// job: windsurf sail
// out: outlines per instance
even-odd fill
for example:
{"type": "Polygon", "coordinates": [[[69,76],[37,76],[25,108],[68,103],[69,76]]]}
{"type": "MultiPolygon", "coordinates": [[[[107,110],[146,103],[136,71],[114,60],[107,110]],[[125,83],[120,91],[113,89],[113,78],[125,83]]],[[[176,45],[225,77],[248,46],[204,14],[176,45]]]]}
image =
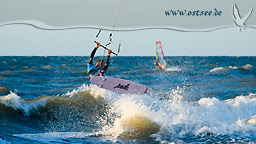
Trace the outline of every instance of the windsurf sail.
{"type": "Polygon", "coordinates": [[[156,58],[158,61],[158,65],[162,68],[164,68],[166,65],[166,61],[164,60],[164,56],[161,42],[159,41],[157,41],[155,45],[156,57],[156,58]]]}

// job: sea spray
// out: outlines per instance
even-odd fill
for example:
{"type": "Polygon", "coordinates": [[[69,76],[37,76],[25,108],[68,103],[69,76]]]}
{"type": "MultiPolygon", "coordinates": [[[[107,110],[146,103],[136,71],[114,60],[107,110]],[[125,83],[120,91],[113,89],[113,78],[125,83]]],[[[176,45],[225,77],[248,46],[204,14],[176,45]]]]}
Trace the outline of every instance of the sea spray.
{"type": "MultiPolygon", "coordinates": [[[[202,98],[198,101],[187,101],[182,98],[183,94],[185,88],[179,88],[172,90],[169,94],[171,98],[164,100],[159,99],[153,95],[122,95],[118,94],[92,86],[83,85],[75,90],[66,94],[66,96],[57,96],[47,100],[46,106],[44,106],[50,114],[57,118],[49,123],[52,127],[51,131],[65,131],[64,126],[69,130],[83,130],[78,127],[89,127],[85,124],[80,122],[89,122],[96,125],[93,121],[97,121],[99,125],[93,129],[98,131],[94,133],[99,135],[97,136],[108,138],[112,141],[119,141],[126,142],[134,140],[138,142],[141,140],[145,141],[174,142],[191,142],[195,140],[205,141],[210,138],[213,139],[226,135],[231,135],[234,133],[240,132],[255,131],[255,125],[246,123],[245,120],[253,116],[254,112],[256,109],[256,98],[252,97],[256,94],[251,94],[248,96],[238,96],[233,99],[222,101],[216,98],[202,98]],[[49,107],[52,105],[62,105],[73,111],[67,111],[61,108],[49,107]],[[91,120],[82,116],[82,114],[93,118],[91,120]],[[100,103],[105,105],[106,107],[97,107],[100,103]],[[64,123],[65,117],[72,117],[64,123]],[[77,109],[81,109],[83,113],[78,113],[77,109]],[[92,111],[87,106],[94,107],[92,111]],[[89,110],[93,113],[84,112],[89,110]],[[73,117],[79,117],[79,119],[71,118],[73,117]],[[190,140],[185,139],[189,136],[190,140]],[[59,112],[59,116],[55,114],[59,112]],[[49,111],[52,108],[53,110],[49,111]]],[[[76,135],[71,135],[69,137],[76,137],[76,135]]]]}
{"type": "Polygon", "coordinates": [[[241,132],[254,130],[255,126],[251,125],[239,124],[240,119],[250,118],[256,109],[256,98],[250,98],[239,96],[232,100],[228,101],[221,101],[216,98],[202,98],[197,102],[184,101],[181,94],[184,89],[178,88],[171,92],[169,100],[159,100],[147,95],[140,96],[130,95],[123,95],[116,101],[112,103],[111,113],[117,113],[113,124],[103,127],[103,133],[110,134],[115,138],[138,139],[143,136],[145,140],[146,138],[143,131],[147,129],[147,124],[151,126],[154,129],[159,125],[159,130],[154,130],[147,137],[155,138],[158,141],[177,141],[184,138],[184,139],[189,135],[195,139],[199,137],[206,139],[210,137],[215,137],[232,134],[235,132],[241,131],[241,132]],[[143,123],[137,125],[133,120],[137,120],[143,123]],[[140,127],[144,125],[144,128],[140,127]]]}
{"type": "Polygon", "coordinates": [[[60,96],[55,96],[48,100],[46,105],[39,110],[41,111],[39,116],[45,121],[47,126],[46,130],[51,132],[68,131],[72,130],[73,131],[94,131],[94,129],[98,129],[100,127],[97,121],[107,113],[108,109],[108,104],[104,100],[102,96],[105,92],[105,90],[102,90],[97,87],[93,86],[82,85],[79,88],[67,93],[60,96]]]}
{"type": "Polygon", "coordinates": [[[16,94],[17,93],[9,92],[11,93],[6,96],[4,96],[0,97],[0,103],[1,103],[9,107],[11,107],[16,110],[18,109],[24,112],[24,115],[29,115],[29,112],[34,109],[37,109],[37,107],[42,106],[44,106],[46,104],[46,100],[45,99],[41,99],[34,101],[26,101],[16,94]]]}
{"type": "Polygon", "coordinates": [[[112,102],[108,117],[110,117],[113,119],[113,123],[109,125],[104,126],[102,130],[102,131],[99,132],[106,134],[104,135],[109,135],[109,134],[116,138],[127,139],[125,140],[138,139],[146,139],[150,138],[150,135],[159,132],[161,126],[157,123],[160,118],[160,116],[155,113],[156,112],[150,110],[150,106],[151,102],[148,102],[148,105],[145,105],[144,100],[150,101],[155,100],[150,97],[151,96],[145,95],[140,95],[142,96],[134,95],[121,95],[120,97],[113,102],[112,102]]]}

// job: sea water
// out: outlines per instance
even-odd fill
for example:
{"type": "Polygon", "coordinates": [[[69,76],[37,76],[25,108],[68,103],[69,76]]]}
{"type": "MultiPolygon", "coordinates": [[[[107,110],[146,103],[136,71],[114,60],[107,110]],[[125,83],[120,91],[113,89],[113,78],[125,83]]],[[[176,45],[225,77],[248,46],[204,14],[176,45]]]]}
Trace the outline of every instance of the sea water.
{"type": "Polygon", "coordinates": [[[108,143],[219,143],[237,143],[256,142],[256,57],[166,57],[167,66],[164,71],[156,69],[153,64],[155,57],[111,57],[110,66],[105,76],[124,79],[146,85],[152,89],[151,93],[146,95],[118,94],[98,87],[90,83],[86,70],[89,57],[77,57],[57,56],[39,57],[35,56],[27,57],[0,57],[0,143],[108,143]]]}

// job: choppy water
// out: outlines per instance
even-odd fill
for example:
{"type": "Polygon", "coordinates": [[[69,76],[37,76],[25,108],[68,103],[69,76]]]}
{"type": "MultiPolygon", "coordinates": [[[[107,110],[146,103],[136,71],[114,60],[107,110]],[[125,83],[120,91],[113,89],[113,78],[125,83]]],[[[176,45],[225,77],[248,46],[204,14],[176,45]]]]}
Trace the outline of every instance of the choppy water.
{"type": "Polygon", "coordinates": [[[235,143],[256,142],[256,66],[256,57],[167,57],[166,60],[169,65],[165,71],[156,70],[153,65],[154,57],[112,57],[107,76],[125,79],[147,85],[153,89],[152,93],[145,95],[127,95],[117,94],[91,85],[86,73],[86,65],[89,57],[0,57],[0,143],[114,143],[118,142],[125,143],[166,143],[170,142],[181,143],[206,142],[204,143],[228,142],[235,143]]]}

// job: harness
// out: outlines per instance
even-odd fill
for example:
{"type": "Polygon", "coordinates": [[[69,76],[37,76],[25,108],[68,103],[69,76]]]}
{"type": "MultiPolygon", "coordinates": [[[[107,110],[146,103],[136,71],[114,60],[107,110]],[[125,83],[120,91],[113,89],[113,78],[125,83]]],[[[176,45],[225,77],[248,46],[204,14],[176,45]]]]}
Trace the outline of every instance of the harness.
{"type": "Polygon", "coordinates": [[[102,68],[99,68],[95,66],[92,64],[88,64],[88,66],[87,70],[88,74],[95,75],[102,75],[103,71],[102,73],[102,68]]]}

